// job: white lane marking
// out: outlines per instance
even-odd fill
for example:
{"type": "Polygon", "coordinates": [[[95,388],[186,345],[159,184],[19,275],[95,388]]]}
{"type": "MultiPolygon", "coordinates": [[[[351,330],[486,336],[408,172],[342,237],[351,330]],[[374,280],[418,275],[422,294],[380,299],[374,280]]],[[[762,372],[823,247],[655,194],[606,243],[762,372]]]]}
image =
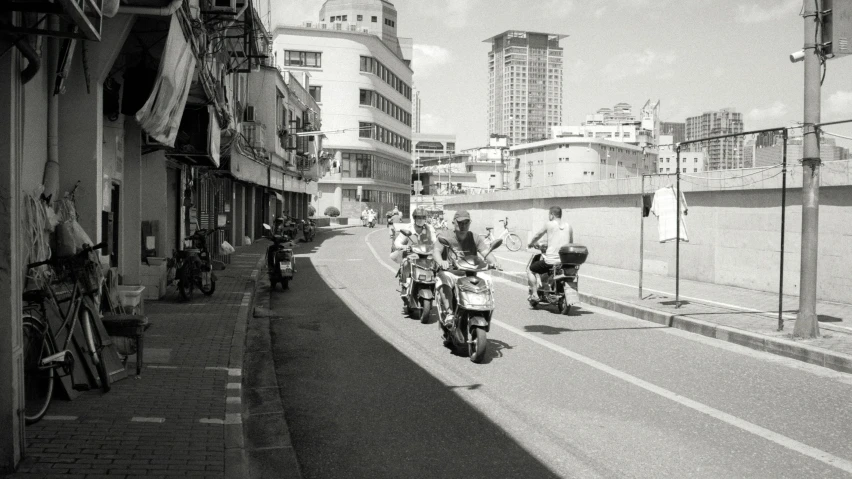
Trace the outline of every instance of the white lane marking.
{"type": "MultiPolygon", "coordinates": [[[[701,403],[690,399],[589,358],[497,320],[492,320],[492,324],[496,325],[548,349],[591,367],[667,399],[704,414],[779,445],[849,473],[852,473],[852,462],[800,442],[701,403]]],[[[367,240],[370,235],[366,236],[365,241],[375,257],[385,267],[393,271],[379,256],[367,240]]]]}
{"type": "Polygon", "coordinates": [[[849,473],[852,473],[852,462],[846,460],[777,433],[706,405],[690,399],[621,371],[552,343],[497,320],[492,320],[492,323],[546,348],[657,395],[709,416],[774,443],[849,473]]]}
{"type": "Polygon", "coordinates": [[[151,423],[164,423],[166,419],[165,418],[153,417],[133,417],[130,422],[151,423]]]}
{"type": "Polygon", "coordinates": [[[78,416],[58,415],[47,415],[42,417],[42,419],[48,421],[74,421],[78,420],[78,416]]]}
{"type": "Polygon", "coordinates": [[[227,413],[224,422],[225,425],[234,424],[241,424],[242,422],[241,413],[227,413]]]}
{"type": "Polygon", "coordinates": [[[235,397],[231,396],[227,396],[229,397],[226,397],[226,404],[241,404],[241,397],[237,396],[235,397]]]}

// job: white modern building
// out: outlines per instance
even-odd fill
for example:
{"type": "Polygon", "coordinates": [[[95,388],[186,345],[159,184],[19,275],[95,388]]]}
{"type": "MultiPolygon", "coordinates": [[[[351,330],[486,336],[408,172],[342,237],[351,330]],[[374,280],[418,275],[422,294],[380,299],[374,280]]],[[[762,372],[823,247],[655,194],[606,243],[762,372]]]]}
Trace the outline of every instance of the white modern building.
{"type": "Polygon", "coordinates": [[[549,138],[550,128],[562,124],[563,98],[563,50],[558,43],[568,35],[509,30],[484,41],[493,46],[488,55],[489,63],[489,91],[488,104],[489,134],[506,135],[513,145],[549,138]]]}
{"type": "Polygon", "coordinates": [[[518,189],[632,177],[655,171],[657,160],[656,150],[600,138],[567,137],[552,139],[515,146],[510,148],[507,180],[509,189],[518,189]]]}
{"type": "Polygon", "coordinates": [[[587,115],[585,120],[580,126],[554,126],[550,128],[551,138],[570,137],[577,137],[596,138],[631,144],[643,147],[655,147],[659,133],[659,101],[652,104],[649,99],[642,108],[638,116],[633,113],[631,105],[624,103],[617,104],[612,108],[601,108],[595,114],[587,115]]]}
{"type": "MultiPolygon", "coordinates": [[[[657,173],[661,174],[672,173],[676,173],[678,166],[676,146],[673,135],[661,135],[660,139],[659,152],[657,160],[657,173]]],[[[681,173],[697,173],[705,171],[705,157],[704,152],[688,151],[682,149],[680,156],[680,163],[681,173]]]]}
{"type": "Polygon", "coordinates": [[[324,156],[330,158],[328,169],[322,173],[314,202],[320,215],[330,206],[338,208],[342,217],[359,217],[362,206],[368,204],[381,213],[396,205],[403,211],[408,211],[412,160],[412,91],[411,42],[397,37],[397,12],[392,4],[383,0],[327,0],[320,11],[318,22],[307,22],[300,26],[287,26],[276,28],[273,43],[274,58],[279,69],[308,72],[311,78],[312,91],[323,111],[324,156]],[[359,185],[364,190],[360,203],[357,193],[359,185]]]}

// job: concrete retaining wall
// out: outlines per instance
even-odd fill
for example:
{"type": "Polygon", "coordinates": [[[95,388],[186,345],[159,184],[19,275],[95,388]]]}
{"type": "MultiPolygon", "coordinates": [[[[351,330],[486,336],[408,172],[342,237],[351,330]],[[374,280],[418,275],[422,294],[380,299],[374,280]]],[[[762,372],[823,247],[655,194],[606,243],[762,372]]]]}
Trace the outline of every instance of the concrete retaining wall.
{"type": "MultiPolygon", "coordinates": [[[[781,211],[781,178],[779,168],[762,171],[715,172],[687,179],[682,185],[688,208],[686,221],[690,242],[681,244],[681,278],[767,291],[777,291],[779,278],[781,211]]],[[[589,263],[633,270],[639,270],[641,179],[629,179],[500,192],[490,194],[449,198],[444,204],[449,218],[456,209],[470,210],[475,231],[482,232],[489,225],[500,231],[499,219],[509,218],[510,227],[526,241],[530,232],[541,227],[547,219],[547,208],[554,205],[564,208],[564,216],[575,228],[575,242],[587,245],[590,250],[589,263]]],[[[852,178],[849,162],[826,163],[821,181],[820,210],[819,299],[852,303],[852,178]]],[[[795,165],[788,176],[785,249],[785,293],[797,295],[799,282],[801,221],[801,167],[795,165]]],[[[645,217],[645,272],[675,276],[675,243],[658,243],[657,217],[645,217]]],[[[651,192],[672,182],[674,178],[654,177],[645,180],[645,192],[651,192]]]]}

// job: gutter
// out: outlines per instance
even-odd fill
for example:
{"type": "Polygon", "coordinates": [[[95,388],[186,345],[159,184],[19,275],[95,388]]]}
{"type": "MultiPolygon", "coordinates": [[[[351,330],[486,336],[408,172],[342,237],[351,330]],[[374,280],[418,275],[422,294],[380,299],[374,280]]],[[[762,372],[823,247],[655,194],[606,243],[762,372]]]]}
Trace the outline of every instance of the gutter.
{"type": "Polygon", "coordinates": [[[169,16],[173,14],[181,7],[183,0],[172,0],[167,6],[161,7],[151,7],[129,6],[123,5],[119,7],[118,14],[131,14],[149,16],[169,16]]]}

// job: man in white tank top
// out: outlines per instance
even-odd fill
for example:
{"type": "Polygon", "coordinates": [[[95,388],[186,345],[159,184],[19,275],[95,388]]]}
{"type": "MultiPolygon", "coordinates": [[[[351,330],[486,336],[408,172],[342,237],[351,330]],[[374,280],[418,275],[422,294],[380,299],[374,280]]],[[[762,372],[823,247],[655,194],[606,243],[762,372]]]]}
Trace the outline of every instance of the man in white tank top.
{"type": "Polygon", "coordinates": [[[573,230],[569,223],[562,223],[562,208],[556,206],[549,208],[549,221],[534,235],[527,248],[534,249],[535,245],[542,236],[547,235],[547,248],[543,257],[531,263],[527,273],[530,296],[530,299],[537,299],[537,289],[538,275],[549,273],[552,269],[554,265],[560,264],[559,249],[573,242],[573,230]]]}

